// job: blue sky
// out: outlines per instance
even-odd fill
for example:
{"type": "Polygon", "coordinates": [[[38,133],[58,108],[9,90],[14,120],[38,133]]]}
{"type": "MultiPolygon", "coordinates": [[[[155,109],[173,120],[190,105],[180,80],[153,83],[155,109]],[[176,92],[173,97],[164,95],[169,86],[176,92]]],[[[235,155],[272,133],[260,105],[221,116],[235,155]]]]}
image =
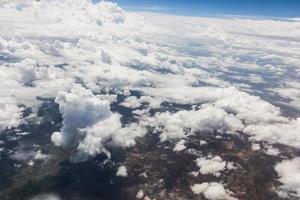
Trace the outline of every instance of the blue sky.
{"type": "Polygon", "coordinates": [[[142,0],[113,0],[124,8],[128,10],[141,11],[152,11],[170,13],[183,15],[202,16],[227,15],[234,15],[257,16],[287,17],[300,17],[300,0],[142,0]]]}

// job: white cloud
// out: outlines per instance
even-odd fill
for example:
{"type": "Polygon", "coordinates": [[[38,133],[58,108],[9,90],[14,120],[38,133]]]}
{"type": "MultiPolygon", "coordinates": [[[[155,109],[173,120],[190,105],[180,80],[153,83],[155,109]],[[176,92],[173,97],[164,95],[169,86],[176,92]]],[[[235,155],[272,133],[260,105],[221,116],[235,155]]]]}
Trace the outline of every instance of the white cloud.
{"type": "Polygon", "coordinates": [[[268,155],[274,156],[278,156],[280,153],[279,149],[277,148],[275,148],[271,146],[267,146],[267,150],[266,148],[265,153],[268,155]]]}
{"type": "Polygon", "coordinates": [[[3,98],[4,97],[0,98],[0,131],[4,131],[3,130],[19,126],[22,122],[22,117],[21,117],[23,109],[19,107],[14,98],[5,97],[3,98]]]}
{"type": "Polygon", "coordinates": [[[208,105],[198,110],[184,111],[180,111],[176,113],[171,113],[167,112],[163,113],[158,113],[155,117],[147,120],[150,126],[156,127],[156,131],[161,132],[160,137],[162,141],[169,139],[183,138],[189,135],[198,132],[204,132],[213,133],[214,131],[218,131],[222,132],[227,131],[236,132],[234,131],[242,130],[244,126],[240,120],[235,118],[233,115],[226,113],[223,109],[217,108],[213,106],[208,105]],[[191,129],[191,133],[184,130],[190,128],[191,129]]]}
{"type": "Polygon", "coordinates": [[[44,154],[43,154],[41,150],[38,150],[35,155],[34,158],[36,160],[43,160],[48,158],[48,155],[44,154]]]}
{"type": "Polygon", "coordinates": [[[232,169],[234,163],[230,162],[223,161],[221,157],[217,156],[214,157],[205,157],[197,158],[196,161],[197,166],[200,168],[199,170],[201,174],[212,174],[216,176],[220,176],[220,172],[221,172],[227,169],[232,169]]]}
{"type": "Polygon", "coordinates": [[[287,121],[288,120],[280,116],[280,109],[262,100],[258,97],[249,95],[249,94],[232,90],[232,92],[227,96],[216,101],[215,104],[216,106],[221,108],[228,112],[233,113],[240,119],[244,121],[247,124],[259,123],[263,122],[267,122],[267,123],[287,121]]]}
{"type": "Polygon", "coordinates": [[[228,112],[236,115],[240,119],[246,122],[247,124],[263,122],[275,122],[288,121],[280,116],[280,109],[274,106],[267,102],[260,99],[259,97],[250,95],[244,92],[242,92],[233,87],[224,88],[214,87],[191,87],[181,88],[170,88],[148,89],[146,92],[152,95],[154,95],[168,101],[179,103],[213,103],[217,107],[221,108],[228,112]],[[171,95],[174,93],[175,95],[171,95]]]}
{"type": "MultiPolygon", "coordinates": [[[[280,178],[279,177],[279,181],[283,183],[283,188],[285,191],[285,193],[288,193],[288,191],[292,191],[296,192],[296,196],[299,197],[300,197],[300,158],[298,157],[290,160],[285,160],[275,166],[275,170],[276,170],[280,178]]],[[[289,194],[293,196],[293,193],[289,193],[289,194]]]]}
{"type": "Polygon", "coordinates": [[[128,176],[126,167],[124,166],[120,166],[117,171],[116,175],[118,176],[127,177],[128,176]]]}
{"type": "Polygon", "coordinates": [[[175,148],[174,146],[173,151],[178,152],[185,150],[186,148],[185,144],[185,140],[180,140],[180,141],[176,143],[175,148]]]}
{"type": "Polygon", "coordinates": [[[150,108],[152,108],[156,109],[160,107],[162,102],[160,100],[153,97],[147,96],[142,96],[140,99],[141,103],[148,103],[150,108]]]}
{"type": "Polygon", "coordinates": [[[131,97],[127,97],[123,103],[120,105],[122,105],[129,108],[137,108],[141,106],[141,104],[138,99],[138,98],[134,96],[129,96],[131,97]]]}
{"type": "Polygon", "coordinates": [[[19,126],[23,121],[21,104],[35,108],[39,103],[35,97],[55,97],[63,117],[62,131],[52,134],[52,141],[57,145],[73,145],[78,149],[77,158],[86,159],[105,150],[104,145],[116,145],[124,147],[133,146],[135,137],[143,136],[146,132],[144,127],[149,125],[156,128],[160,135],[161,140],[180,139],[199,132],[219,132],[236,133],[243,132],[252,136],[254,140],[276,143],[299,147],[299,119],[290,119],[282,116],[280,109],[270,104],[278,101],[274,98],[270,98],[270,91],[293,101],[281,100],[297,109],[298,101],[299,51],[299,22],[244,19],[195,18],[155,14],[142,14],[144,19],[138,15],[125,12],[114,3],[102,2],[96,5],[80,0],[62,0],[21,3],[11,2],[0,7],[0,25],[3,29],[0,34],[0,51],[1,55],[0,68],[0,130],[19,126]],[[120,114],[110,112],[109,104],[116,101],[116,95],[93,95],[105,90],[124,94],[131,90],[138,91],[143,95],[139,98],[129,96],[122,104],[130,108],[137,108],[142,104],[149,104],[148,108],[142,111],[136,111],[138,122],[134,124],[123,125],[120,121],[120,114]],[[157,113],[154,117],[150,117],[149,108],[159,109],[163,101],[182,104],[196,104],[195,110],[157,113]],[[86,89],[79,88],[75,83],[82,84],[86,89]],[[267,101],[246,92],[262,96],[267,101]]]}
{"type": "Polygon", "coordinates": [[[72,157],[72,161],[77,162],[83,161],[102,152],[108,153],[103,145],[107,142],[117,146],[127,147],[135,145],[134,137],[143,136],[146,132],[145,128],[140,127],[135,124],[131,124],[125,127],[122,127],[119,114],[115,114],[110,111],[110,103],[106,100],[101,99],[102,96],[95,96],[92,92],[77,85],[69,93],[65,92],[59,93],[55,101],[59,104],[59,108],[63,118],[63,126],[60,132],[54,132],[51,138],[55,145],[64,147],[76,145],[78,152],[72,157]]]}
{"type": "Polygon", "coordinates": [[[38,195],[34,197],[33,197],[29,200],[58,200],[62,199],[58,196],[54,194],[41,194],[39,195],[38,195]]]}
{"type": "Polygon", "coordinates": [[[117,114],[112,114],[111,117],[99,122],[93,126],[81,130],[81,133],[85,135],[84,139],[81,140],[78,146],[78,153],[73,157],[73,161],[77,162],[82,161],[87,159],[91,156],[94,156],[102,152],[103,152],[109,155],[103,144],[125,147],[135,146],[135,138],[144,136],[146,133],[145,129],[135,124],[130,125],[122,128],[120,120],[120,116],[117,114]]]}
{"type": "Polygon", "coordinates": [[[209,199],[210,200],[234,200],[237,198],[232,197],[232,192],[228,190],[225,190],[223,185],[219,183],[213,182],[209,183],[205,182],[201,184],[195,184],[191,186],[191,191],[192,189],[193,193],[199,195],[199,194],[203,194],[205,198],[209,199]]]}
{"type": "Polygon", "coordinates": [[[139,98],[138,98],[134,96],[130,96],[125,99],[125,101],[120,104],[126,107],[136,109],[134,108],[139,108],[143,103],[147,103],[148,104],[150,108],[159,108],[161,104],[161,101],[158,99],[148,96],[143,96],[139,98]]]}
{"type": "Polygon", "coordinates": [[[257,151],[261,149],[261,148],[260,144],[254,143],[253,143],[251,147],[253,151],[257,151]]]}
{"type": "Polygon", "coordinates": [[[266,141],[274,143],[280,143],[291,146],[296,147],[296,148],[300,146],[300,137],[298,133],[299,133],[300,129],[300,118],[297,118],[299,119],[289,121],[288,123],[278,123],[264,124],[266,123],[250,125],[245,128],[244,132],[250,135],[254,139],[260,141],[266,141]]]}
{"type": "Polygon", "coordinates": [[[144,193],[143,190],[139,190],[136,196],[137,199],[142,199],[144,197],[144,193]]]}
{"type": "Polygon", "coordinates": [[[291,100],[287,102],[285,102],[279,101],[279,103],[285,104],[290,106],[295,109],[300,110],[300,83],[296,81],[288,81],[278,87],[279,88],[270,88],[269,91],[273,92],[278,95],[282,97],[291,100]]]}
{"type": "Polygon", "coordinates": [[[83,88],[79,86],[75,86],[70,93],[61,92],[56,98],[55,102],[59,104],[59,108],[63,118],[63,127],[61,131],[54,134],[52,140],[56,145],[61,146],[67,146],[74,142],[79,136],[79,129],[81,129],[92,126],[98,122],[108,118],[111,116],[109,101],[103,101],[92,94],[92,92],[83,88]]]}
{"type": "Polygon", "coordinates": [[[203,140],[200,140],[199,144],[201,145],[199,146],[202,146],[207,144],[207,141],[203,140]]]}
{"type": "Polygon", "coordinates": [[[36,160],[44,160],[44,161],[48,159],[49,157],[49,155],[45,154],[43,154],[41,150],[35,151],[28,151],[22,150],[18,150],[14,152],[10,155],[10,158],[14,160],[23,162],[29,164],[27,165],[32,166],[36,163],[33,162],[36,160]]]}
{"type": "Polygon", "coordinates": [[[210,184],[205,182],[206,183],[199,184],[195,184],[191,186],[191,189],[195,195],[196,193],[197,195],[202,193],[208,188],[210,184]]]}
{"type": "Polygon", "coordinates": [[[153,119],[148,119],[148,123],[158,131],[162,140],[181,138],[188,136],[191,133],[183,131],[187,128],[190,128],[192,134],[198,132],[213,132],[215,131],[233,133],[242,132],[250,135],[252,139],[259,141],[267,141],[271,143],[279,143],[296,147],[300,147],[298,131],[299,123],[299,119],[291,120],[281,115],[280,109],[267,102],[260,99],[259,97],[250,95],[235,88],[227,88],[199,87],[201,88],[169,89],[165,88],[159,89],[148,89],[147,93],[171,102],[182,103],[194,103],[198,102],[205,103],[198,110],[184,111],[179,111],[176,113],[158,113],[153,119]],[[176,92],[176,95],[171,95],[172,92],[176,92]]]}

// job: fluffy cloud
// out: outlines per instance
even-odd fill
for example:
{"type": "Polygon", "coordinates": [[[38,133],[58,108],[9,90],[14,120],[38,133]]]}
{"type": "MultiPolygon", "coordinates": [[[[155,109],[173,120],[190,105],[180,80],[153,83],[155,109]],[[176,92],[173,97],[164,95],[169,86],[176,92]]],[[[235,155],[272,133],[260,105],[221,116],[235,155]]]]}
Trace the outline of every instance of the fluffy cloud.
{"type": "Polygon", "coordinates": [[[253,139],[260,141],[268,141],[274,143],[280,143],[298,148],[300,147],[300,138],[299,134],[300,128],[300,118],[297,118],[299,119],[289,121],[288,123],[284,123],[264,124],[266,123],[251,125],[247,126],[244,130],[244,132],[252,136],[253,139]]]}
{"type": "MultiPolygon", "coordinates": [[[[296,196],[300,197],[300,158],[298,157],[291,160],[285,160],[275,166],[275,170],[276,170],[280,178],[279,177],[279,181],[283,183],[283,189],[286,190],[285,193],[287,193],[287,191],[293,191],[296,192],[296,196]]],[[[289,194],[293,196],[293,193],[291,193],[289,194]]]]}
{"type": "Polygon", "coordinates": [[[137,199],[142,199],[144,197],[144,193],[143,190],[139,190],[136,196],[137,199]]]}
{"type": "Polygon", "coordinates": [[[59,104],[59,108],[63,118],[63,127],[61,132],[57,132],[53,134],[51,138],[54,143],[58,146],[67,146],[73,143],[80,137],[79,131],[84,128],[92,126],[98,122],[106,119],[111,116],[109,101],[103,101],[92,94],[92,92],[83,88],[79,86],[75,86],[69,93],[63,92],[56,97],[55,102],[59,104]]]}
{"type": "Polygon", "coordinates": [[[222,109],[229,113],[235,114],[239,119],[244,121],[248,124],[263,122],[277,122],[286,121],[288,120],[280,116],[280,109],[274,106],[267,102],[260,99],[259,97],[250,95],[244,92],[239,91],[237,88],[233,87],[222,88],[218,87],[184,87],[182,88],[178,87],[176,88],[162,88],[148,89],[146,92],[149,94],[154,95],[164,100],[173,102],[186,104],[205,103],[213,103],[217,107],[222,109]],[[175,95],[171,95],[174,93],[175,95]]]}
{"type": "Polygon", "coordinates": [[[51,139],[55,145],[65,147],[69,146],[73,147],[77,147],[78,152],[71,158],[75,162],[83,161],[102,152],[109,154],[103,146],[108,140],[110,144],[117,146],[127,147],[135,145],[134,137],[143,136],[147,131],[135,124],[131,124],[123,128],[120,119],[120,115],[112,113],[110,110],[110,103],[106,100],[102,100],[100,96],[95,96],[92,92],[77,85],[69,93],[65,92],[59,93],[55,101],[59,104],[59,108],[63,118],[63,126],[60,132],[55,132],[51,137],[51,139]]]}
{"type": "Polygon", "coordinates": [[[5,98],[0,98],[0,131],[11,128],[16,127],[22,123],[22,111],[23,109],[18,106],[14,98],[9,98],[3,97],[5,98]]]}
{"type": "Polygon", "coordinates": [[[243,125],[241,121],[230,114],[226,113],[223,109],[217,108],[213,106],[205,106],[199,110],[185,111],[180,111],[174,114],[169,112],[163,113],[158,113],[154,118],[148,119],[148,122],[151,126],[156,127],[156,131],[161,132],[160,137],[162,141],[169,139],[183,138],[191,134],[198,132],[204,132],[213,133],[214,131],[218,131],[222,132],[227,131],[235,132],[243,129],[243,125]],[[192,129],[189,132],[188,129],[192,129]]]}
{"type": "Polygon", "coordinates": [[[116,175],[118,176],[127,177],[128,176],[126,167],[124,166],[120,166],[117,171],[116,175]]]}
{"type": "Polygon", "coordinates": [[[295,109],[300,110],[300,83],[295,80],[293,81],[288,81],[283,84],[279,85],[279,87],[277,88],[270,88],[269,91],[273,92],[283,98],[288,99],[289,99],[289,102],[279,101],[279,103],[293,107],[295,109]]]}
{"type": "Polygon", "coordinates": [[[262,100],[258,97],[250,95],[246,93],[237,91],[233,89],[225,97],[218,100],[214,103],[217,107],[221,108],[228,112],[237,115],[235,116],[246,123],[244,124],[251,124],[265,122],[269,123],[286,121],[288,120],[280,116],[280,109],[262,100]]]}
{"type": "Polygon", "coordinates": [[[143,96],[139,98],[138,98],[134,96],[129,96],[131,97],[127,97],[123,103],[121,105],[125,106],[126,107],[136,109],[134,108],[139,108],[143,103],[147,103],[148,104],[150,108],[159,108],[161,104],[161,101],[152,97],[148,96],[143,96]]]}
{"type": "Polygon", "coordinates": [[[185,144],[185,140],[180,140],[180,141],[176,143],[175,148],[174,146],[173,151],[178,152],[185,150],[186,148],[185,144]]]}
{"type": "Polygon", "coordinates": [[[141,106],[141,104],[138,99],[138,98],[134,96],[129,96],[131,97],[127,97],[123,103],[120,105],[122,105],[129,108],[137,108],[141,106]]]}
{"type": "Polygon", "coordinates": [[[179,111],[175,113],[166,112],[156,114],[156,116],[148,120],[149,125],[156,127],[156,131],[160,133],[161,140],[183,138],[191,134],[199,132],[220,132],[235,133],[242,132],[251,136],[252,140],[265,141],[272,143],[279,143],[295,147],[300,147],[299,139],[299,119],[289,119],[282,116],[279,108],[259,98],[240,91],[232,87],[226,88],[204,87],[198,88],[188,88],[182,89],[176,88],[173,90],[164,88],[160,89],[150,89],[146,91],[150,95],[154,95],[158,98],[175,103],[195,103],[199,102],[204,103],[201,107],[190,111],[179,111]],[[170,95],[172,92],[176,92],[175,96],[170,95]]]}
{"type": "Polygon", "coordinates": [[[199,168],[200,168],[199,170],[201,174],[213,174],[216,176],[220,176],[220,172],[225,170],[226,169],[231,169],[233,168],[233,164],[234,163],[230,162],[223,161],[221,157],[217,156],[213,157],[209,157],[205,158],[206,157],[198,158],[197,157],[196,163],[199,168]]]}
{"type": "Polygon", "coordinates": [[[58,200],[62,199],[58,196],[54,194],[41,194],[39,195],[38,195],[34,197],[33,197],[29,200],[58,200]]]}
{"type": "Polygon", "coordinates": [[[92,156],[94,156],[102,152],[106,153],[109,157],[109,152],[105,149],[104,144],[123,147],[130,147],[135,145],[135,138],[144,136],[146,133],[146,129],[137,125],[138,124],[132,124],[123,128],[120,121],[120,116],[117,114],[112,114],[111,117],[99,122],[93,126],[81,130],[81,133],[85,135],[84,139],[81,140],[78,146],[78,152],[73,156],[72,160],[76,162],[85,160],[92,156]]]}
{"type": "Polygon", "coordinates": [[[203,194],[205,198],[209,199],[210,200],[234,200],[237,198],[232,197],[232,192],[228,190],[225,190],[223,185],[219,183],[214,182],[208,183],[209,182],[205,182],[201,184],[195,184],[191,186],[191,190],[192,190],[194,194],[203,194]]]}

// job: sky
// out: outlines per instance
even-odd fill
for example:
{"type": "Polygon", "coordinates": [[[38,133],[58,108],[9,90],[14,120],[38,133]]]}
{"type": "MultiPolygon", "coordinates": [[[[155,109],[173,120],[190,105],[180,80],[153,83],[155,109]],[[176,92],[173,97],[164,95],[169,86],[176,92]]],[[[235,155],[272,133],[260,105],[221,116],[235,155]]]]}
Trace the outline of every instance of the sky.
{"type": "Polygon", "coordinates": [[[138,11],[149,11],[160,12],[183,15],[194,16],[203,16],[226,15],[233,15],[256,16],[285,17],[300,17],[300,0],[187,0],[147,0],[143,1],[137,0],[113,0],[125,9],[129,10],[138,11]]]}

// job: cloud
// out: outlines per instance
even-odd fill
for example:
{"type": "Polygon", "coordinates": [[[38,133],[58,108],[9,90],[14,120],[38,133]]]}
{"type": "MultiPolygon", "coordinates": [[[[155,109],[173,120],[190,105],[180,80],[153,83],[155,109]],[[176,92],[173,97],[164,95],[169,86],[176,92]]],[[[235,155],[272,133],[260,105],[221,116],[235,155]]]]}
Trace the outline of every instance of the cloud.
{"type": "Polygon", "coordinates": [[[18,127],[22,122],[22,114],[23,108],[20,108],[13,98],[5,97],[4,98],[0,98],[0,131],[2,131],[6,129],[9,129],[14,127],[18,127]]]}
{"type": "Polygon", "coordinates": [[[248,124],[262,122],[284,122],[288,120],[280,116],[280,109],[263,100],[256,96],[250,95],[244,92],[239,91],[237,88],[233,87],[222,88],[220,87],[177,87],[175,88],[151,88],[146,91],[149,95],[155,96],[164,100],[167,101],[184,104],[207,103],[213,103],[217,107],[222,109],[228,112],[236,115],[238,119],[244,120],[248,124]],[[177,95],[172,95],[173,92],[177,95]]]}
{"type": "Polygon", "coordinates": [[[287,81],[289,82],[285,82],[284,84],[277,88],[270,88],[269,91],[274,93],[285,99],[289,99],[289,102],[279,101],[279,103],[283,104],[288,105],[295,109],[300,110],[300,83],[296,81],[287,81]]]}
{"type": "Polygon", "coordinates": [[[59,108],[63,118],[63,126],[60,132],[56,132],[52,134],[51,139],[54,144],[58,146],[69,147],[77,147],[78,152],[72,157],[72,161],[77,162],[83,161],[100,153],[104,152],[109,154],[104,146],[104,145],[108,140],[110,144],[117,146],[128,147],[135,145],[134,137],[142,136],[147,132],[141,127],[139,127],[135,124],[131,124],[125,127],[122,127],[119,114],[115,114],[110,111],[110,103],[106,100],[101,99],[102,96],[96,96],[89,90],[85,89],[80,86],[76,85],[69,93],[65,92],[59,93],[55,100],[59,104],[59,108]]]}
{"type": "Polygon", "coordinates": [[[127,177],[128,176],[126,167],[124,166],[120,166],[117,171],[116,175],[118,176],[127,177]]]}
{"type": "Polygon", "coordinates": [[[280,109],[265,101],[256,96],[250,95],[231,87],[227,88],[203,87],[197,88],[174,88],[148,89],[146,93],[166,101],[177,103],[203,103],[201,107],[195,109],[190,111],[179,111],[175,113],[163,112],[165,113],[158,113],[151,119],[145,119],[150,126],[155,127],[160,136],[161,140],[186,138],[189,134],[194,134],[198,132],[224,132],[236,134],[240,132],[250,135],[252,140],[265,141],[272,143],[279,143],[295,147],[300,147],[298,132],[299,123],[299,119],[289,119],[281,115],[280,109]],[[174,91],[176,95],[171,95],[174,91]],[[190,129],[189,132],[184,130],[190,129]]]}
{"type": "Polygon", "coordinates": [[[219,108],[212,106],[205,106],[199,110],[183,111],[179,111],[173,114],[168,112],[162,113],[158,113],[152,118],[146,119],[148,124],[153,127],[155,127],[156,131],[160,133],[160,137],[162,141],[170,139],[177,139],[184,138],[191,134],[194,134],[198,132],[203,132],[212,133],[216,131],[224,132],[229,131],[235,132],[243,129],[243,125],[241,121],[230,114],[228,114],[223,110],[219,108]]]}
{"type": "Polygon", "coordinates": [[[106,150],[105,145],[128,147],[135,145],[135,138],[146,134],[146,127],[153,127],[160,136],[161,140],[179,140],[201,132],[221,134],[225,132],[235,134],[244,133],[250,135],[252,140],[265,141],[272,143],[279,143],[299,148],[300,144],[298,135],[299,119],[283,116],[282,110],[289,115],[284,105],[298,107],[299,45],[299,22],[275,21],[268,19],[230,19],[196,18],[144,13],[135,14],[125,12],[115,4],[107,2],[92,4],[87,1],[75,0],[29,2],[25,4],[16,2],[7,3],[0,8],[0,26],[4,27],[0,34],[0,112],[0,130],[17,127],[25,121],[22,117],[22,108],[18,105],[24,105],[29,108],[37,108],[40,103],[36,97],[55,98],[59,105],[63,120],[62,129],[52,135],[51,139],[56,145],[76,148],[78,152],[72,157],[76,160],[85,160],[106,150]],[[110,103],[116,102],[117,94],[124,94],[128,97],[120,104],[133,110],[137,122],[132,124],[121,124],[121,114],[111,112],[110,103]],[[189,104],[194,109],[182,109],[170,111],[164,104],[189,104]],[[137,91],[142,97],[133,97],[129,91],[137,91]],[[94,95],[112,92],[116,95],[94,95]],[[146,106],[145,110],[138,110],[140,105],[146,106]],[[279,107],[274,106],[278,101],[283,102],[279,107]]]}
{"type": "Polygon", "coordinates": [[[81,133],[85,134],[85,136],[80,142],[78,146],[78,151],[72,159],[75,162],[83,161],[102,152],[106,153],[109,157],[109,154],[104,146],[105,144],[108,145],[123,147],[130,147],[135,145],[135,137],[143,137],[146,133],[146,129],[137,125],[133,123],[128,126],[122,127],[120,120],[120,116],[117,114],[112,114],[111,117],[99,122],[93,126],[81,130],[81,133]]]}
{"type": "Polygon", "coordinates": [[[139,190],[136,196],[137,199],[142,199],[144,197],[144,193],[143,190],[139,190]]]}
{"type": "Polygon", "coordinates": [[[143,96],[139,98],[138,98],[134,96],[129,96],[131,97],[127,97],[124,102],[121,103],[121,105],[129,108],[135,109],[141,107],[143,103],[144,104],[146,103],[151,108],[159,108],[161,104],[161,101],[158,99],[154,98],[150,96],[143,96]]]}
{"type": "Polygon", "coordinates": [[[175,148],[174,146],[173,151],[178,152],[185,150],[186,148],[185,144],[185,140],[180,140],[180,141],[176,143],[175,148]]]}
{"type": "Polygon", "coordinates": [[[284,193],[294,196],[294,194],[288,191],[292,191],[296,192],[296,196],[300,197],[300,158],[298,157],[290,160],[285,160],[279,163],[275,166],[275,170],[276,170],[279,176],[279,181],[283,183],[283,185],[282,187],[284,191],[284,193]]]}
{"type": "Polygon", "coordinates": [[[34,197],[33,197],[29,200],[58,200],[62,199],[58,196],[54,194],[41,194],[39,195],[38,195],[34,197]]]}
{"type": "Polygon", "coordinates": [[[133,109],[137,108],[141,106],[141,104],[138,99],[138,98],[134,96],[129,96],[131,97],[127,97],[123,103],[120,105],[122,105],[129,108],[133,108],[133,109]]]}
{"type": "Polygon", "coordinates": [[[210,200],[224,200],[222,199],[230,200],[234,200],[237,198],[232,197],[232,192],[228,190],[225,190],[223,185],[219,183],[214,182],[208,183],[209,182],[205,182],[200,184],[195,184],[191,186],[191,191],[192,189],[193,193],[199,195],[199,194],[203,194],[205,198],[209,199],[210,200]]]}
{"type": "Polygon", "coordinates": [[[26,163],[31,166],[33,166],[35,164],[35,160],[40,160],[44,161],[48,159],[50,155],[44,154],[41,150],[33,151],[22,150],[18,150],[14,152],[10,155],[10,158],[17,161],[26,163]]]}
{"type": "Polygon", "coordinates": [[[218,177],[219,175],[220,177],[220,172],[225,170],[227,169],[231,169],[233,168],[233,164],[234,163],[230,162],[223,161],[221,157],[217,156],[213,157],[209,157],[205,158],[206,157],[198,158],[196,159],[196,163],[199,168],[200,168],[199,170],[201,174],[212,174],[218,177]]]}
{"type": "Polygon", "coordinates": [[[83,88],[79,86],[75,86],[69,93],[62,92],[56,97],[55,102],[59,104],[59,108],[63,118],[63,127],[61,132],[57,132],[53,134],[51,138],[54,143],[58,146],[67,146],[73,143],[73,141],[80,137],[79,133],[80,129],[82,129],[93,125],[102,120],[109,118],[111,115],[109,103],[108,101],[103,101],[92,94],[92,92],[83,88]]]}
{"type": "Polygon", "coordinates": [[[299,133],[300,129],[300,118],[295,119],[297,120],[291,120],[287,123],[276,123],[266,124],[266,123],[250,125],[245,128],[244,131],[247,134],[251,135],[253,139],[260,141],[267,141],[273,143],[279,143],[298,148],[300,145],[300,137],[298,133],[299,133]]]}

